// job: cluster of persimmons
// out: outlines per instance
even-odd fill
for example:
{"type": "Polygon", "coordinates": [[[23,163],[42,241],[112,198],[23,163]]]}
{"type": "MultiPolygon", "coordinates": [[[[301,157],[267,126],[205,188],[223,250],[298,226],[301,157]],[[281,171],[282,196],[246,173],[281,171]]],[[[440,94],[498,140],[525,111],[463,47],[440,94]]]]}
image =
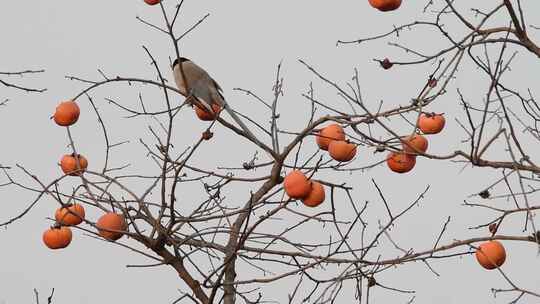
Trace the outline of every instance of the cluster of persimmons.
{"type": "MultiPolygon", "coordinates": [[[[301,171],[297,169],[288,173],[284,180],[284,189],[287,195],[292,199],[299,199],[305,205],[309,207],[318,207],[325,199],[325,191],[323,186],[320,182],[312,180],[301,171]]],[[[318,133],[316,137],[316,142],[320,149],[327,151],[334,160],[341,162],[346,162],[352,160],[356,154],[357,149],[356,145],[346,140],[346,135],[341,125],[335,123],[322,128],[318,133]]],[[[415,166],[416,160],[416,156],[420,153],[426,153],[428,146],[428,141],[420,132],[416,132],[412,135],[401,138],[402,148],[399,152],[390,152],[386,159],[388,167],[393,171],[399,173],[405,173],[411,170],[415,166]]],[[[477,249],[475,255],[480,265],[488,270],[495,269],[502,265],[506,259],[506,252],[504,247],[498,240],[492,240],[481,244],[477,249]]],[[[443,114],[426,113],[422,113],[419,117],[417,125],[422,134],[436,134],[442,131],[445,124],[445,120],[443,114]]],[[[497,229],[490,226],[490,230],[497,229]]]]}
{"type": "MultiPolygon", "coordinates": [[[[445,119],[442,114],[430,113],[421,113],[417,121],[417,130],[411,135],[400,138],[402,149],[396,152],[390,152],[385,160],[390,170],[399,173],[405,173],[410,171],[415,167],[417,155],[426,153],[428,146],[428,141],[424,135],[436,134],[442,131],[445,125],[445,119]]],[[[305,205],[309,207],[318,207],[325,199],[325,191],[322,183],[310,179],[301,171],[297,169],[290,172],[284,179],[284,190],[291,199],[299,199],[305,205]]],[[[341,125],[334,123],[320,129],[316,137],[316,142],[320,149],[327,151],[334,160],[341,162],[351,161],[356,156],[357,146],[346,139],[346,135],[341,125]]],[[[489,270],[499,268],[506,261],[506,252],[504,247],[498,240],[493,240],[482,243],[476,250],[475,256],[481,266],[489,270]]],[[[367,0],[371,6],[383,12],[395,10],[400,7],[402,0],[367,0]]],[[[390,69],[393,63],[387,58],[380,62],[383,69],[390,69]]],[[[431,78],[427,84],[431,87],[436,87],[437,79],[431,78]]],[[[490,232],[495,233],[492,229],[497,229],[490,226],[490,232]]]]}
{"type": "MultiPolygon", "coordinates": [[[[62,204],[62,206],[55,211],[55,224],[43,233],[43,241],[48,248],[55,249],[66,248],[71,242],[72,238],[72,232],[69,226],[75,226],[81,224],[85,219],[85,209],[81,204],[75,203],[62,204]]],[[[123,232],[128,227],[123,215],[112,212],[108,212],[101,216],[96,223],[96,227],[99,235],[108,240],[114,241],[122,237],[123,232]]],[[[68,127],[76,123],[80,114],[80,109],[76,102],[72,101],[66,101],[60,103],[56,108],[53,118],[56,124],[64,127],[68,127]]],[[[87,159],[83,156],[79,154],[71,153],[73,154],[63,156],[60,162],[60,166],[64,174],[68,176],[78,176],[84,173],[88,165],[87,159]]]]}
{"type": "MultiPolygon", "coordinates": [[[[416,163],[416,155],[425,153],[428,148],[428,140],[423,136],[441,132],[445,125],[445,119],[442,114],[428,113],[421,113],[417,121],[417,128],[420,132],[401,138],[402,150],[395,152],[390,152],[385,160],[390,170],[399,173],[405,173],[411,171],[416,163]]],[[[43,239],[46,246],[52,249],[64,248],[69,245],[72,239],[72,233],[69,227],[81,224],[85,219],[85,210],[81,204],[73,203],[64,204],[55,211],[56,224],[44,232],[43,239]]],[[[318,207],[325,199],[325,191],[321,182],[309,179],[301,170],[296,169],[287,174],[284,180],[284,190],[291,199],[299,199],[306,207],[318,207]]],[[[341,125],[334,123],[319,130],[316,137],[316,142],[319,148],[328,152],[333,159],[340,162],[349,162],[356,156],[357,146],[346,139],[346,135],[341,125]]],[[[480,265],[487,269],[495,269],[501,266],[506,260],[506,252],[504,246],[498,241],[492,240],[482,243],[477,249],[475,255],[480,265]]],[[[100,236],[111,241],[119,239],[128,227],[123,215],[112,212],[108,212],[99,218],[95,225],[100,236]]],[[[54,120],[59,126],[68,127],[77,122],[81,111],[75,101],[67,101],[59,104],[54,115],[54,120]]],[[[70,176],[78,176],[84,173],[88,165],[87,159],[82,155],[73,153],[62,157],[60,164],[63,173],[70,176]]],[[[402,0],[367,0],[371,6],[383,12],[395,10],[401,6],[402,0]]],[[[216,103],[213,109],[214,113],[195,105],[195,112],[199,119],[206,121],[211,121],[215,119],[222,109],[216,103]]],[[[392,68],[392,64],[389,59],[381,60],[381,66],[386,69],[392,68]]],[[[143,0],[147,5],[158,5],[162,0],[143,0]]],[[[429,83],[430,88],[436,86],[436,79],[431,79],[429,83]]]]}
{"type": "MultiPolygon", "coordinates": [[[[72,238],[72,232],[69,227],[81,224],[85,219],[85,209],[81,204],[73,203],[67,203],[55,211],[55,224],[43,233],[43,241],[48,248],[55,249],[66,248],[71,242],[72,238]]],[[[122,237],[124,231],[128,227],[123,215],[112,212],[108,212],[99,218],[96,224],[99,235],[108,240],[114,241],[122,237]]],[[[80,109],[76,102],[72,101],[67,101],[59,104],[57,107],[53,117],[58,126],[68,127],[76,123],[80,114],[80,109]]],[[[84,172],[88,166],[88,161],[83,155],[72,153],[72,154],[61,157],[60,166],[64,174],[71,176],[78,176],[84,172]]],[[[213,120],[215,116],[213,114],[196,107],[196,115],[202,120],[213,120]]],[[[159,4],[162,0],[144,0],[145,4],[152,5],[159,4]]],[[[218,113],[220,109],[213,109],[218,113]]]]}
{"type": "MultiPolygon", "coordinates": [[[[321,150],[327,151],[332,158],[339,162],[346,162],[350,161],[355,157],[357,150],[357,145],[348,140],[342,126],[336,123],[332,123],[319,130],[316,136],[316,143],[321,150]]],[[[304,173],[299,170],[293,170],[284,178],[284,189],[288,196],[293,199],[300,199],[304,205],[311,207],[318,207],[325,199],[325,193],[324,188],[320,182],[310,180],[304,173]]],[[[405,173],[411,170],[414,166],[416,162],[416,155],[427,151],[428,143],[427,139],[418,133],[401,139],[403,148],[400,152],[391,152],[388,156],[386,160],[388,166],[392,171],[400,173],[405,173]]],[[[436,114],[422,113],[419,118],[418,123],[418,128],[425,134],[434,134],[438,133],[443,129],[445,122],[443,114],[436,114]]]]}
{"type": "Polygon", "coordinates": [[[414,134],[401,138],[402,150],[395,152],[390,152],[387,157],[386,160],[388,167],[393,171],[399,173],[405,173],[410,171],[416,166],[416,156],[426,152],[428,148],[428,141],[424,135],[436,134],[442,131],[445,125],[445,119],[442,114],[430,113],[421,113],[417,122],[417,126],[420,132],[415,132],[414,134]]]}

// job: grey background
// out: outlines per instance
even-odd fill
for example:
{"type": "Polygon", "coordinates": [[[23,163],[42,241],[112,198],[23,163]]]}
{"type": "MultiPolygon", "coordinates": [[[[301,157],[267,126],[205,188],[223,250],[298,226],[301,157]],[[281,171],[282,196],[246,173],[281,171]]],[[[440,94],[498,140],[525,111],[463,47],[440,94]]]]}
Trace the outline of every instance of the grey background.
{"type": "MultiPolygon", "coordinates": [[[[301,129],[309,116],[309,104],[301,95],[313,80],[317,96],[328,103],[347,109],[335,92],[319,81],[295,60],[302,58],[339,84],[349,81],[355,67],[359,69],[364,98],[373,111],[383,99],[386,108],[407,102],[417,94],[434,66],[427,65],[383,71],[371,58],[406,58],[405,54],[382,40],[359,46],[335,47],[336,40],[357,38],[388,31],[393,25],[428,17],[419,15],[426,1],[406,1],[398,12],[382,14],[371,8],[366,1],[246,1],[200,1],[186,1],[178,32],[188,27],[209,11],[211,17],[183,41],[182,53],[208,69],[224,89],[230,103],[262,121],[268,120],[261,107],[242,94],[231,90],[235,87],[250,89],[269,99],[277,65],[282,60],[285,91],[281,106],[281,125],[292,131],[301,129]]],[[[26,85],[49,88],[45,94],[28,94],[1,88],[0,95],[11,99],[8,107],[0,108],[0,128],[2,136],[0,163],[8,165],[20,164],[47,182],[61,175],[56,162],[68,151],[65,131],[49,120],[56,104],[75,95],[86,86],[64,79],[65,74],[100,80],[98,67],[111,76],[117,75],[156,79],[141,45],[148,46],[169,79],[168,58],[174,54],[167,37],[137,21],[135,15],[161,24],[160,8],[147,6],[141,1],[61,1],[21,0],[0,3],[2,43],[0,70],[46,68],[45,74],[13,79],[26,85]]],[[[57,290],[54,303],[169,303],[178,297],[178,289],[187,289],[170,268],[124,268],[125,264],[147,263],[147,259],[124,249],[87,237],[77,230],[70,248],[62,251],[51,251],[42,246],[41,235],[57,205],[47,197],[27,216],[0,232],[2,255],[0,262],[0,303],[28,303],[33,301],[32,288],[37,288],[43,296],[54,286],[57,290]]],[[[377,229],[377,220],[386,220],[384,210],[369,179],[375,178],[384,190],[394,210],[401,210],[429,184],[431,190],[421,204],[393,228],[392,235],[404,248],[429,249],[448,215],[453,217],[443,242],[486,235],[486,230],[476,231],[467,228],[490,220],[495,214],[461,206],[468,195],[479,191],[501,175],[497,171],[483,169],[463,169],[460,163],[419,159],[417,168],[408,175],[391,174],[384,165],[361,173],[320,174],[319,178],[335,182],[345,181],[356,188],[354,192],[359,204],[369,199],[373,206],[369,214],[371,233],[377,229]]],[[[482,270],[472,256],[431,263],[442,276],[436,277],[422,264],[409,264],[384,273],[379,279],[382,284],[417,291],[416,303],[507,303],[509,298],[504,296],[493,299],[490,287],[508,288],[499,274],[482,270]]],[[[92,93],[111,132],[112,141],[130,140],[130,144],[115,150],[112,159],[114,165],[133,164],[125,171],[155,170],[138,141],[140,137],[152,143],[146,126],[157,124],[149,119],[122,119],[125,114],[104,102],[103,97],[114,98],[123,104],[137,106],[137,93],[142,91],[146,102],[158,109],[164,106],[160,90],[112,84],[92,93]]],[[[488,83],[466,60],[446,95],[429,109],[447,113],[448,126],[441,136],[430,138],[430,152],[444,154],[467,146],[460,141],[466,137],[453,118],[465,120],[454,91],[459,86],[472,104],[482,103],[488,83]]],[[[242,144],[229,132],[217,126],[215,137],[192,162],[208,169],[221,165],[236,166],[249,159],[255,149],[242,144]]],[[[534,271],[540,264],[534,245],[505,242],[509,256],[504,268],[520,287],[538,290],[540,279],[534,271]]],[[[73,130],[78,147],[90,160],[90,166],[97,171],[103,164],[103,139],[94,114],[87,100],[81,99],[82,118],[73,130]]],[[[521,90],[538,85],[538,59],[519,49],[521,54],[504,80],[521,90]]],[[[35,198],[34,194],[12,187],[0,189],[1,221],[19,212],[35,198]]],[[[186,108],[176,123],[175,143],[177,152],[194,142],[204,128],[186,108]]],[[[413,32],[404,31],[400,41],[428,52],[442,45],[437,35],[420,30],[413,32]]],[[[372,294],[376,302],[405,303],[409,297],[376,288],[372,294]]],[[[264,290],[269,298],[283,302],[292,285],[282,282],[271,285],[264,290]]],[[[373,149],[359,149],[355,166],[369,165],[383,158],[382,154],[373,154],[373,149]]],[[[233,204],[241,204],[250,190],[244,186],[228,189],[233,204]]],[[[190,198],[200,198],[202,191],[199,186],[184,188],[183,208],[189,210],[190,198]]],[[[520,234],[523,216],[518,216],[505,225],[504,234],[520,234]]],[[[540,9],[537,1],[525,1],[531,23],[540,9]]],[[[325,228],[313,224],[313,230],[301,233],[306,239],[316,239],[325,228]]],[[[507,158],[495,148],[488,157],[507,158]]],[[[386,257],[397,256],[397,252],[387,245],[386,257]]],[[[265,230],[287,225],[286,218],[274,227],[267,225],[265,230]]],[[[18,171],[14,175],[28,183],[32,182],[18,171]]],[[[98,211],[88,210],[89,218],[97,218],[98,211]]],[[[499,207],[511,207],[510,202],[500,200],[499,207]]],[[[345,217],[349,207],[345,204],[339,212],[345,217]]],[[[351,302],[350,292],[346,291],[343,302],[351,302]]],[[[391,125],[399,130],[405,126],[397,121],[391,125]]],[[[498,16],[499,24],[506,25],[505,16],[498,16]]],[[[468,7],[470,1],[461,1],[460,7],[468,7]]],[[[525,145],[533,157],[534,146],[525,145]]],[[[539,299],[527,299],[524,303],[537,303],[539,299]]],[[[539,34],[532,31],[532,37],[539,41],[539,34]]],[[[484,1],[488,7],[499,1],[484,1]]],[[[170,12],[174,1],[166,1],[170,12]]],[[[305,153],[316,151],[314,145],[305,153]]],[[[261,169],[255,175],[267,174],[261,169]]]]}

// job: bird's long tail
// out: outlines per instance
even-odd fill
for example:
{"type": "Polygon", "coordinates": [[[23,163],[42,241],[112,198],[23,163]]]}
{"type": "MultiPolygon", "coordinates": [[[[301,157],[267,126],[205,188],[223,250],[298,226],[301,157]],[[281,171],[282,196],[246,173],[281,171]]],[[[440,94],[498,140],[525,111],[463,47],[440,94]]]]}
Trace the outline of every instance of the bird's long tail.
{"type": "Polygon", "coordinates": [[[209,110],[213,112],[213,110],[209,103],[203,101],[206,100],[213,100],[223,107],[231,117],[246,134],[252,140],[259,144],[259,140],[255,136],[243,122],[240,118],[229,105],[220,91],[219,86],[214,82],[216,89],[215,94],[209,93],[207,98],[202,98],[193,94],[194,97],[205,107],[209,110]]]}
{"type": "Polygon", "coordinates": [[[224,102],[223,105],[224,108],[231,117],[240,127],[248,136],[255,140],[257,139],[255,136],[243,122],[240,118],[228,104],[229,103],[224,102]]]}

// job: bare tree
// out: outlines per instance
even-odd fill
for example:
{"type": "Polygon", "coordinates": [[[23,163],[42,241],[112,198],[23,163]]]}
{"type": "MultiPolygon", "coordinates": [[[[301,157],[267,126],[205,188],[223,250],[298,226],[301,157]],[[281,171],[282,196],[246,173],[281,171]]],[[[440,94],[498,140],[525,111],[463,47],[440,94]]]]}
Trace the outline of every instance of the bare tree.
{"type": "MultiPolygon", "coordinates": [[[[43,70],[24,70],[22,71],[0,71],[0,84],[5,87],[17,90],[28,92],[36,92],[40,93],[46,91],[46,89],[40,88],[33,88],[22,85],[16,83],[11,80],[14,77],[23,77],[30,74],[34,74],[46,72],[43,70]]],[[[5,100],[2,104],[5,104],[5,100]]]]}
{"type": "MultiPolygon", "coordinates": [[[[51,291],[50,295],[48,296],[46,300],[47,300],[47,304],[49,304],[53,303],[54,289],[54,287],[51,291]]],[[[38,290],[34,288],[34,292],[36,304],[40,304],[40,296],[38,290]]]]}
{"type": "MultiPolygon", "coordinates": [[[[33,93],[41,93],[47,90],[43,88],[34,88],[19,84],[16,83],[11,80],[14,77],[23,77],[29,74],[35,74],[44,72],[44,70],[26,70],[22,71],[0,71],[0,85],[9,89],[23,91],[33,93]]],[[[0,95],[0,108],[6,106],[10,100],[9,98],[1,97],[0,95]]],[[[0,169],[7,169],[10,168],[2,165],[0,159],[0,169]]],[[[4,185],[0,183],[0,186],[4,185]]]]}
{"type": "MultiPolygon", "coordinates": [[[[11,186],[35,192],[37,198],[24,210],[1,225],[6,226],[21,218],[46,196],[55,200],[60,207],[74,201],[89,207],[123,214],[128,224],[124,239],[113,243],[136,252],[154,261],[147,265],[129,265],[135,267],[171,266],[187,288],[175,303],[261,303],[276,300],[276,295],[265,293],[265,287],[279,281],[292,282],[287,292],[289,303],[332,303],[345,293],[359,303],[370,303],[370,290],[377,288],[404,295],[413,304],[415,291],[402,289],[396,281],[388,283],[377,278],[384,272],[400,271],[400,266],[416,262],[424,263],[436,277],[440,274],[430,265],[432,261],[474,254],[479,242],[494,240],[540,243],[540,235],[533,216],[540,206],[534,203],[540,169],[534,158],[535,143],[539,140],[540,109],[531,89],[521,92],[504,83],[504,78],[518,56],[540,57],[540,47],[530,37],[529,32],[539,29],[528,23],[521,1],[469,1],[431,0],[426,3],[422,18],[370,37],[338,41],[338,46],[359,47],[373,40],[392,40],[389,45],[404,51],[403,59],[374,58],[386,68],[400,68],[427,65],[433,67],[416,96],[407,105],[391,106],[364,99],[356,69],[350,83],[340,84],[330,79],[314,65],[303,60],[298,62],[319,79],[303,95],[312,114],[302,130],[290,130],[281,124],[279,113],[288,110],[281,103],[284,83],[280,64],[276,71],[272,95],[264,97],[248,89],[236,88],[261,105],[266,119],[256,119],[249,113],[236,112],[251,125],[253,136],[234,124],[224,115],[218,116],[196,142],[181,148],[174,140],[179,115],[191,102],[178,103],[179,90],[167,81],[171,61],[157,60],[148,48],[144,47],[158,80],[108,75],[100,70],[100,80],[94,80],[73,76],[65,77],[85,86],[72,100],[92,104],[106,144],[104,166],[101,170],[87,170],[78,176],[79,185],[69,191],[65,184],[68,174],[46,182],[20,164],[17,169],[35,181],[38,186],[23,184],[16,179],[12,170],[3,170],[11,186]],[[502,175],[466,200],[464,205],[496,212],[494,219],[473,228],[486,230],[486,236],[445,242],[451,217],[445,221],[434,239],[425,240],[425,248],[405,249],[392,235],[391,228],[423,201],[431,189],[427,185],[405,208],[399,208],[386,198],[385,187],[373,179],[372,184],[387,212],[387,218],[371,224],[369,203],[353,195],[351,185],[319,178],[325,171],[335,176],[356,172],[366,172],[386,161],[359,166],[354,162],[337,162],[318,150],[312,154],[313,138],[329,121],[345,128],[349,143],[378,152],[402,152],[403,136],[418,133],[417,119],[444,95],[456,94],[467,121],[456,120],[463,129],[465,148],[443,154],[415,151],[414,156],[433,160],[452,160],[465,166],[490,168],[502,175]],[[109,160],[115,149],[126,142],[111,142],[106,121],[102,117],[94,92],[119,83],[131,84],[134,90],[153,88],[163,93],[163,107],[152,111],[141,94],[138,108],[108,97],[105,101],[128,115],[127,119],[147,117],[158,122],[159,128],[148,127],[153,143],[141,139],[139,143],[155,166],[154,172],[124,173],[128,166],[112,167],[109,160]],[[205,168],[192,160],[203,145],[210,145],[214,128],[226,128],[237,135],[239,142],[249,142],[254,156],[236,167],[205,168]],[[315,209],[297,208],[297,201],[284,194],[282,183],[285,175],[296,168],[325,186],[328,208],[315,209]],[[484,101],[473,103],[453,85],[458,70],[475,70],[489,79],[484,101]],[[400,43],[400,34],[407,29],[413,32],[422,26],[439,34],[443,40],[432,53],[400,43]],[[316,85],[332,88],[342,99],[342,105],[337,106],[316,98],[316,85]],[[504,234],[507,218],[524,216],[523,232],[515,235],[504,234]],[[182,185],[196,182],[204,188],[205,196],[180,198],[182,185]],[[326,230],[314,239],[305,235],[312,224],[322,225],[326,230]],[[504,144],[504,157],[493,159],[487,156],[493,146],[504,144]],[[223,193],[240,192],[244,200],[239,204],[230,201],[223,193]],[[402,134],[393,124],[405,122],[410,126],[410,134],[402,134]],[[512,205],[500,209],[489,202],[508,199],[512,205]],[[269,224],[279,218],[287,220],[277,228],[269,224]],[[394,247],[400,255],[383,250],[388,245],[394,247]],[[136,248],[135,243],[144,245],[145,251],[136,248]],[[188,199],[190,208],[179,205],[188,199]]],[[[160,3],[163,19],[160,25],[137,19],[170,39],[173,59],[181,58],[181,40],[207,19],[208,14],[187,29],[176,30],[185,2],[181,0],[172,12],[160,3]]],[[[512,279],[513,275],[497,268],[505,288],[494,288],[493,292],[515,294],[514,303],[540,298],[540,291],[521,288],[512,279]]],[[[84,218],[84,225],[75,227],[98,239],[96,220],[84,218]]],[[[79,154],[76,138],[67,126],[67,134],[73,154],[79,154]]]]}

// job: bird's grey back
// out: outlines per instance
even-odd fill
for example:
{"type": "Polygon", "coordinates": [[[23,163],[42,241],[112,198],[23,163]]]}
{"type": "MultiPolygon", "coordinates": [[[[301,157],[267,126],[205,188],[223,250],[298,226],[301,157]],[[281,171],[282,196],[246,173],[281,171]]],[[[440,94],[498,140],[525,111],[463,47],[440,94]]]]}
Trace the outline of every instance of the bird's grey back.
{"type": "Polygon", "coordinates": [[[186,75],[190,75],[190,77],[186,77],[188,82],[189,88],[196,97],[204,100],[211,104],[213,100],[223,106],[223,97],[220,92],[221,88],[213,78],[203,69],[191,61],[182,62],[182,66],[186,75]]]}

